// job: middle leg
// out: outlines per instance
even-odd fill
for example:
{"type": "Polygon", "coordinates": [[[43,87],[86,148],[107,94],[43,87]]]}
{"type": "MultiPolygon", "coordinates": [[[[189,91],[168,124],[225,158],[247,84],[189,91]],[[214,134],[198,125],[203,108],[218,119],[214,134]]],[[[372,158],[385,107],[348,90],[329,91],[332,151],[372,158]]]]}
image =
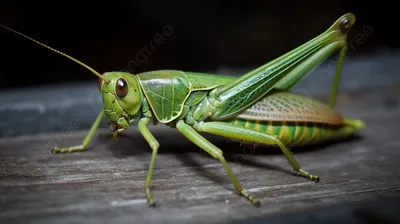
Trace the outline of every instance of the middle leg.
{"type": "Polygon", "coordinates": [[[187,138],[201,148],[220,161],[224,167],[237,191],[238,194],[243,196],[251,202],[254,206],[260,206],[260,202],[255,198],[251,195],[245,191],[239,182],[230,168],[223,155],[222,151],[203,137],[198,133],[190,126],[185,123],[182,120],[177,123],[177,129],[187,138]]]}

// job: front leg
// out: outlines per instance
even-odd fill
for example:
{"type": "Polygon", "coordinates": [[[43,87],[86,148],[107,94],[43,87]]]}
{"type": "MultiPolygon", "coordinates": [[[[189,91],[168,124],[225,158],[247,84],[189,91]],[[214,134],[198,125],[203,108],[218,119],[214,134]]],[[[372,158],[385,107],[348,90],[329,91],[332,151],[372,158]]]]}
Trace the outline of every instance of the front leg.
{"type": "Polygon", "coordinates": [[[92,139],[94,134],[98,127],[104,115],[104,110],[101,110],[101,111],[97,117],[90,130],[84,140],[82,144],[80,145],[62,148],[60,147],[53,147],[52,152],[53,153],[65,153],[78,151],[82,151],[87,148],[87,147],[92,139]]]}
{"type": "Polygon", "coordinates": [[[158,142],[151,133],[147,126],[150,122],[150,118],[146,117],[141,119],[140,119],[138,124],[138,128],[143,137],[144,137],[152,149],[152,155],[150,164],[146,180],[145,191],[146,196],[149,206],[155,206],[155,202],[153,201],[151,192],[150,191],[150,187],[153,169],[154,167],[156,155],[159,147],[159,143],[158,142]]]}

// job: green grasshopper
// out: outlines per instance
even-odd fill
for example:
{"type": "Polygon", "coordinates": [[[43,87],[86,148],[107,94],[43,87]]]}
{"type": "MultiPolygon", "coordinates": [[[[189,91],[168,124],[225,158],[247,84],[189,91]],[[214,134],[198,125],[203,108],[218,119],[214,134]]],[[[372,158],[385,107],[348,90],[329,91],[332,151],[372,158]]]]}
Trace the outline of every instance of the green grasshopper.
{"type": "Polygon", "coordinates": [[[181,134],[222,163],[238,194],[249,200],[253,205],[260,206],[260,201],[245,191],[231,170],[223,155],[223,151],[198,134],[202,132],[214,134],[238,141],[254,144],[261,144],[279,147],[297,174],[317,182],[320,178],[301,168],[288,147],[311,144],[327,140],[343,138],[364,127],[364,123],[360,120],[343,117],[333,109],[347,45],[347,35],[355,21],[355,15],[348,13],[339,18],[330,28],[318,36],[293,50],[249,72],[238,78],[227,76],[171,70],[163,70],[140,73],[135,75],[124,72],[107,72],[102,75],[78,60],[3,25],[1,26],[72,60],[86,68],[99,77],[98,86],[104,106],[81,145],[66,147],[54,147],[52,151],[58,153],[82,151],[87,148],[103,117],[107,116],[114,138],[134,123],[138,123],[138,129],[152,149],[152,154],[145,186],[145,193],[149,206],[154,206],[150,186],[157,152],[160,145],[147,127],[152,120],[155,125],[159,122],[179,130],[181,134]],[[336,51],[340,51],[328,105],[289,91],[315,67],[336,51]]]}

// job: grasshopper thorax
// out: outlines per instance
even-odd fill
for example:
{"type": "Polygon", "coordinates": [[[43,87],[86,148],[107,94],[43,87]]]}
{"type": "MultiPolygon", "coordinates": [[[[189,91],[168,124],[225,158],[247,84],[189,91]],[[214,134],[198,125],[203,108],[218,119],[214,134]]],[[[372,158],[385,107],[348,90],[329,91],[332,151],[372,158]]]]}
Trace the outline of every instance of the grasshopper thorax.
{"type": "Polygon", "coordinates": [[[131,123],[135,120],[140,110],[143,98],[139,84],[137,78],[133,75],[129,73],[121,72],[108,72],[103,74],[103,79],[99,79],[99,89],[101,93],[104,106],[104,111],[106,116],[111,124],[116,126],[119,128],[127,129],[131,123]],[[104,81],[105,79],[109,82],[104,81]]]}

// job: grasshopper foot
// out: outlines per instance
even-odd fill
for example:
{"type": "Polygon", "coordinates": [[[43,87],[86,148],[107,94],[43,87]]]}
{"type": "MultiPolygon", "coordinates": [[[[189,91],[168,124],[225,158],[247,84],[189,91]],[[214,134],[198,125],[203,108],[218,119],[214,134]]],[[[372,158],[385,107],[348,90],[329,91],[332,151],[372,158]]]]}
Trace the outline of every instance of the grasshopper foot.
{"type": "Polygon", "coordinates": [[[152,195],[150,191],[151,190],[147,188],[145,189],[146,195],[146,196],[149,207],[155,207],[156,205],[155,206],[155,202],[152,198],[152,195]]]}
{"type": "Polygon", "coordinates": [[[254,206],[259,207],[260,207],[260,203],[258,199],[256,199],[256,198],[245,191],[243,190],[236,190],[236,193],[239,195],[244,197],[251,202],[254,206]]]}
{"type": "Polygon", "coordinates": [[[51,149],[52,154],[61,153],[67,153],[79,151],[83,151],[86,147],[82,145],[78,145],[78,146],[67,147],[65,148],[57,147],[53,147],[52,151],[51,149]]]}
{"type": "Polygon", "coordinates": [[[305,177],[310,180],[317,182],[315,183],[319,182],[319,176],[310,174],[309,172],[301,169],[300,168],[297,172],[297,174],[305,177]]]}

